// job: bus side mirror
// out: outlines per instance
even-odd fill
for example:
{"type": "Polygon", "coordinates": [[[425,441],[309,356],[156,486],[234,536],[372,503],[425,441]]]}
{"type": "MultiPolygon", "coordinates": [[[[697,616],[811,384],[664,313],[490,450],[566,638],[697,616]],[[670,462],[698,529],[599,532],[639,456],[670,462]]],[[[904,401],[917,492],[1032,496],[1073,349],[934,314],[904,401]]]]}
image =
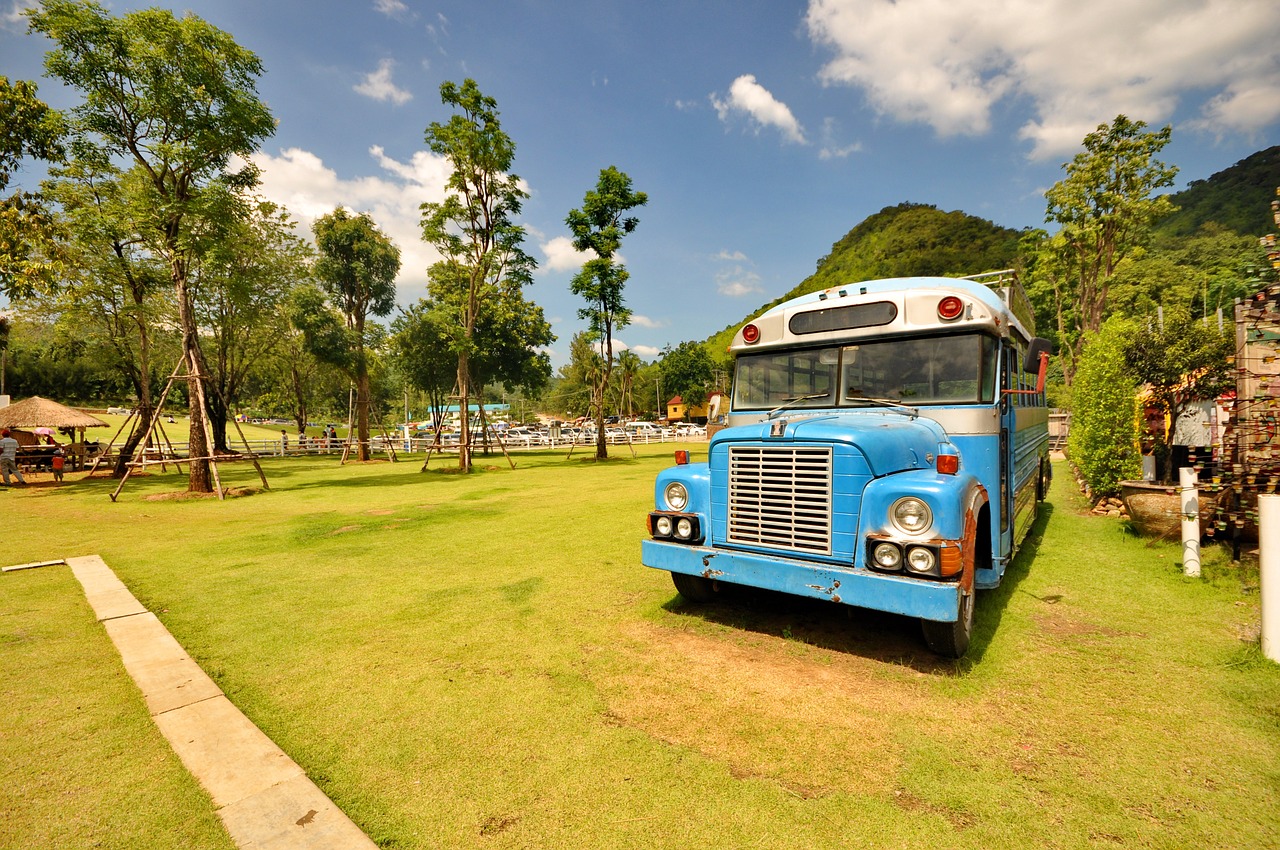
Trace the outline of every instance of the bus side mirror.
{"type": "Polygon", "coordinates": [[[1043,392],[1045,383],[1049,358],[1052,352],[1052,346],[1048,339],[1035,337],[1030,342],[1023,365],[1023,371],[1027,373],[1037,373],[1037,393],[1043,392]]]}

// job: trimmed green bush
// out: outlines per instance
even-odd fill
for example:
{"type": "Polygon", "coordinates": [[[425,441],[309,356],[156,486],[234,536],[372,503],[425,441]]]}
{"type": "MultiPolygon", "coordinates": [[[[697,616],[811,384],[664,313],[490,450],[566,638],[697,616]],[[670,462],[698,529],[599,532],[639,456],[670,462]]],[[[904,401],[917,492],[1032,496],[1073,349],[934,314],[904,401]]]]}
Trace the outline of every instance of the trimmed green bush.
{"type": "Polygon", "coordinates": [[[1132,330],[1127,320],[1114,317],[1106,322],[1099,333],[1087,341],[1073,385],[1073,413],[1068,448],[1071,457],[1094,496],[1112,495],[1118,492],[1120,481],[1140,477],[1141,462],[1136,411],[1136,380],[1126,368],[1125,347],[1127,336],[1132,330]]]}

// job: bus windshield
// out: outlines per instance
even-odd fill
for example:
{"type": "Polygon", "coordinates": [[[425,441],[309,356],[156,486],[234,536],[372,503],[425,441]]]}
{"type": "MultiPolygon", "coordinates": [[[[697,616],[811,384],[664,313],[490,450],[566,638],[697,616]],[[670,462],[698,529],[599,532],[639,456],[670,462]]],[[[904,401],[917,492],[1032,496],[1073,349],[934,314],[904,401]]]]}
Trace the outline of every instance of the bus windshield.
{"type": "Polygon", "coordinates": [[[910,405],[994,403],[996,387],[996,341],[990,336],[975,334],[952,335],[905,339],[886,339],[843,346],[740,354],[736,362],[733,395],[733,410],[771,410],[781,406],[798,408],[864,407],[868,400],[889,401],[910,405]]]}

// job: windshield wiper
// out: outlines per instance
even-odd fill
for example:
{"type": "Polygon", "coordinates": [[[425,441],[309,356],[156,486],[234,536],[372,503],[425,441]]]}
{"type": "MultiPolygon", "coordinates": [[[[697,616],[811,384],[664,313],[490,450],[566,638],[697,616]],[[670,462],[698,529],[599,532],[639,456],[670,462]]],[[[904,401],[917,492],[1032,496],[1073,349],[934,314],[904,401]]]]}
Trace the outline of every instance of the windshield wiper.
{"type": "Polygon", "coordinates": [[[783,400],[783,404],[769,411],[767,418],[771,421],[776,414],[789,408],[792,404],[804,401],[829,397],[831,392],[824,392],[799,396],[788,398],[783,400]]]}
{"type": "Polygon", "coordinates": [[[911,407],[890,399],[875,398],[866,396],[845,396],[845,402],[863,402],[873,406],[883,407],[888,409],[892,409],[904,412],[914,418],[918,418],[919,414],[918,408],[911,407]]]}

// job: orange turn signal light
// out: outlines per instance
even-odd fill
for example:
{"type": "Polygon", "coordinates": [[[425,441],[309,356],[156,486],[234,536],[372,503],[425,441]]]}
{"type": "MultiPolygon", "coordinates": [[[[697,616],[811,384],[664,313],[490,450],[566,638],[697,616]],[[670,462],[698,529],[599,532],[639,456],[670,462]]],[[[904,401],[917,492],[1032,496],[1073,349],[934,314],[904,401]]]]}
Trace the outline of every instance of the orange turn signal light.
{"type": "Polygon", "coordinates": [[[689,450],[676,450],[674,453],[676,465],[687,465],[689,462],[689,450]]]}
{"type": "Polygon", "coordinates": [[[938,473],[943,474],[949,474],[953,475],[958,473],[959,465],[959,455],[938,455],[936,461],[936,468],[938,473]]]}

